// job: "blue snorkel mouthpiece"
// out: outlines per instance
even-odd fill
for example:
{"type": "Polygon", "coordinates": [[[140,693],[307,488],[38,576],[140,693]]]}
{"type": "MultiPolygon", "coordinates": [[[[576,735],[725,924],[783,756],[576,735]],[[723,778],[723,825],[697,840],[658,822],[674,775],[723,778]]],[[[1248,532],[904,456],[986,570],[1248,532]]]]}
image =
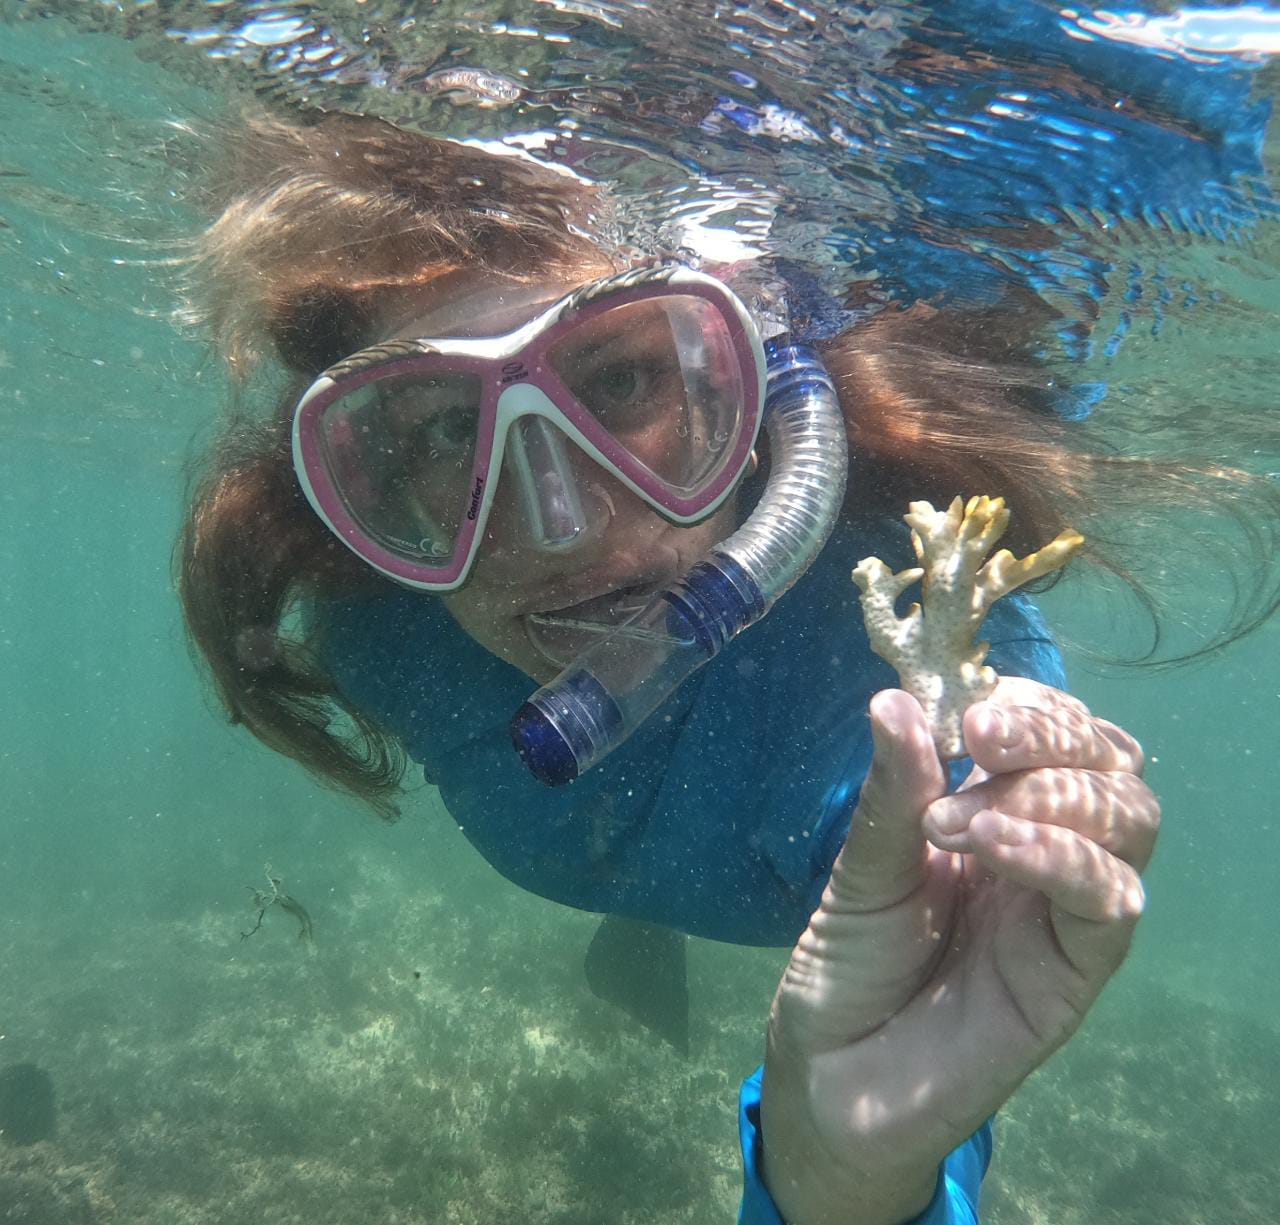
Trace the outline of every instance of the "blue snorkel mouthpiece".
{"type": "Polygon", "coordinates": [[[621,744],[685,679],[714,656],[736,635],[762,617],[811,564],[829,537],[844,498],[848,461],[844,422],[833,385],[815,349],[780,338],[766,344],[767,378],[763,425],[770,439],[772,470],[759,504],[741,527],[638,613],[594,644],[521,707],[512,720],[512,738],[523,761],[539,780],[553,786],[572,781],[621,744]]]}

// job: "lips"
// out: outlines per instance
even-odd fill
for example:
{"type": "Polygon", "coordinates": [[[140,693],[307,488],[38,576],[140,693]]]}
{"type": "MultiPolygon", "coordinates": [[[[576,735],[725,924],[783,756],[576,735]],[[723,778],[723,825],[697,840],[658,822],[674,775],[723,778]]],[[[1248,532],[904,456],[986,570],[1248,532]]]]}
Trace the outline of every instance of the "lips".
{"type": "Polygon", "coordinates": [[[615,559],[622,564],[595,567],[544,579],[521,595],[516,615],[567,616],[586,609],[600,601],[612,601],[623,595],[648,596],[664,588],[682,571],[681,558],[672,550],[669,554],[643,559],[633,558],[615,559]]]}
{"type": "Polygon", "coordinates": [[[527,636],[539,654],[558,667],[564,667],[604,636],[642,610],[650,601],[661,585],[650,582],[622,587],[567,606],[526,615],[524,620],[527,636]]]}
{"type": "Polygon", "coordinates": [[[576,603],[529,614],[530,616],[548,619],[596,621],[608,620],[616,624],[644,605],[659,588],[660,584],[644,583],[618,588],[576,603]]]}

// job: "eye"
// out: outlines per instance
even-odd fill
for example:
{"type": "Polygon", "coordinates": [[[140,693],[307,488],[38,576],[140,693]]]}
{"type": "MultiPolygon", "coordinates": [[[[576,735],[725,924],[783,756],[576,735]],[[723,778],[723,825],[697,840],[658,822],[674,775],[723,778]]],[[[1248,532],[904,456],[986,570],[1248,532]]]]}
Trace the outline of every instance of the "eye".
{"type": "Polygon", "coordinates": [[[402,450],[420,460],[454,459],[472,449],[478,422],[475,390],[466,381],[447,377],[432,376],[407,380],[388,381],[380,390],[383,419],[402,450]]]}
{"type": "Polygon", "coordinates": [[[574,389],[575,393],[593,412],[604,425],[614,429],[640,426],[664,408],[659,374],[650,363],[632,358],[621,358],[606,362],[587,372],[574,389]]]}
{"type": "Polygon", "coordinates": [[[477,414],[474,408],[467,406],[452,406],[445,408],[438,408],[419,420],[410,431],[410,442],[414,449],[432,459],[470,451],[474,441],[477,425],[477,414]]]}
{"type": "Polygon", "coordinates": [[[631,400],[640,392],[645,381],[644,371],[634,362],[616,362],[605,367],[596,373],[590,382],[594,394],[606,401],[620,403],[631,400]]]}

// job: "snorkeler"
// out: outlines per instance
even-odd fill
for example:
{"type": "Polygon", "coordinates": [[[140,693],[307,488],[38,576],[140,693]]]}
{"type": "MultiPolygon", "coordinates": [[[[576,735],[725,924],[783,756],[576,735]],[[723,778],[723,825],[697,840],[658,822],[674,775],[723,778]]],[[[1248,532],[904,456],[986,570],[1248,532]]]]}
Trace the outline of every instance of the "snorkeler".
{"type": "MultiPolygon", "coordinates": [[[[607,916],[599,938],[637,958],[599,990],[683,999],[683,944],[645,935],[683,933],[746,944],[796,946],[772,1013],[764,1074],[743,1087],[744,1221],[970,1221],[991,1145],[987,1119],[1076,1026],[1128,948],[1159,815],[1135,740],[1064,693],[1060,657],[1033,604],[1016,595],[996,606],[983,629],[1004,682],[964,723],[974,773],[955,794],[917,706],[870,651],[854,609],[849,572],[864,555],[904,556],[897,515],[908,499],[992,490],[1019,509],[1015,545],[1047,539],[1101,492],[1105,473],[1058,422],[1027,409],[1035,389],[983,357],[978,313],[953,332],[925,306],[876,317],[812,346],[789,334],[787,278],[624,251],[591,233],[592,190],[528,162],[410,133],[376,120],[331,114],[301,123],[254,120],[240,134],[222,211],[200,248],[209,322],[235,366],[271,351],[292,377],[274,420],[232,431],[195,498],[182,541],[182,595],[189,626],[233,718],[328,781],[389,811],[405,753],[420,765],[475,848],[507,878],[535,894],[607,916]]],[[[1023,302],[994,347],[1001,354],[1039,321],[1023,302]]],[[[686,1035],[670,1017],[656,1026],[679,1045],[686,1035]]]]}

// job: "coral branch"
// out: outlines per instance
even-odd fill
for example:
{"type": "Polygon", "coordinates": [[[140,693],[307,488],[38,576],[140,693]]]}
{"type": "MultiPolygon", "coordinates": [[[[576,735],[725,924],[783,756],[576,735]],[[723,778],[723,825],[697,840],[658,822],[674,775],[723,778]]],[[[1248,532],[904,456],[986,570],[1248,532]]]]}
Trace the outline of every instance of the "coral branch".
{"type": "Polygon", "coordinates": [[[963,501],[957,497],[945,511],[936,511],[929,502],[912,502],[905,520],[912,529],[912,541],[920,566],[895,574],[877,557],[864,558],[852,573],[853,581],[860,587],[863,616],[872,649],[898,671],[901,685],[922,703],[940,753],[946,758],[963,756],[962,718],[968,706],[991,695],[998,678],[985,661],[990,645],[974,637],[995,600],[1028,582],[1062,567],[1084,544],[1083,536],[1069,528],[1041,549],[1020,560],[1006,549],[983,561],[1004,533],[1010,517],[1002,499],[983,496],[963,501]],[[921,604],[913,604],[901,618],[894,608],[898,596],[916,581],[922,581],[921,604]]]}

